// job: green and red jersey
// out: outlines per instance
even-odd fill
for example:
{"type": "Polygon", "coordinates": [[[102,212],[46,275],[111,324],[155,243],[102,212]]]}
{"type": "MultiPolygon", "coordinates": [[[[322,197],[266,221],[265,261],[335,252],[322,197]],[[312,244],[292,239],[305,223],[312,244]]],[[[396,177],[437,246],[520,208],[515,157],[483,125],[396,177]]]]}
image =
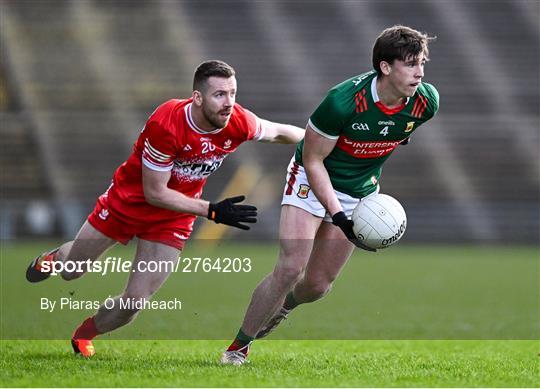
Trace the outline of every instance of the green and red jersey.
{"type": "MultiPolygon", "coordinates": [[[[345,81],[333,87],[309,119],[309,125],[314,131],[327,138],[337,140],[336,146],[324,161],[334,189],[355,197],[364,197],[376,189],[381,173],[383,164],[400,143],[409,138],[416,128],[434,116],[438,109],[439,97],[437,90],[431,85],[423,82],[419,85],[415,94],[399,107],[388,109],[379,100],[376,89],[377,71],[372,71],[345,81]]],[[[296,147],[295,161],[302,166],[303,139],[296,147]]]]}

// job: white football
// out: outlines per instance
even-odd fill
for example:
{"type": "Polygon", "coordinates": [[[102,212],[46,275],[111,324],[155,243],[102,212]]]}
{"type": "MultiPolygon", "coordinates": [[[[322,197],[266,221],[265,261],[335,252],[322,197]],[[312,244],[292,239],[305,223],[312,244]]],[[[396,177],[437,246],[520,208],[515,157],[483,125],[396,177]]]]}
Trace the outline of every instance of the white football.
{"type": "Polygon", "coordinates": [[[404,234],[406,228],[407,220],[405,211],[400,203],[394,198],[385,194],[373,194],[361,200],[353,211],[352,219],[354,224],[352,229],[356,235],[366,246],[376,249],[381,249],[389,247],[399,241],[404,234]]]}

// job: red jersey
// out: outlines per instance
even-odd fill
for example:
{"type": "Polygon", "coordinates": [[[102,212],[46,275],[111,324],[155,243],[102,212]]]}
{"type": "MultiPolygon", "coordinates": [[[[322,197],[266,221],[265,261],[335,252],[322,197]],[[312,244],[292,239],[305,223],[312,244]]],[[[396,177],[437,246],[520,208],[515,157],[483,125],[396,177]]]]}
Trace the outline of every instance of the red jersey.
{"type": "Polygon", "coordinates": [[[186,215],[178,212],[156,207],[146,202],[142,184],[142,164],[155,171],[171,171],[171,177],[167,186],[192,198],[199,198],[208,176],[219,168],[223,161],[230,153],[234,152],[241,143],[248,140],[258,140],[263,136],[260,120],[256,115],[236,103],[229,121],[226,127],[208,132],[205,132],[196,126],[191,115],[192,99],[182,100],[173,99],[166,102],[157,108],[149,118],[134,147],[132,155],[115,172],[112,185],[105,194],[113,214],[119,219],[129,223],[142,221],[150,223],[185,217],[186,215]]]}

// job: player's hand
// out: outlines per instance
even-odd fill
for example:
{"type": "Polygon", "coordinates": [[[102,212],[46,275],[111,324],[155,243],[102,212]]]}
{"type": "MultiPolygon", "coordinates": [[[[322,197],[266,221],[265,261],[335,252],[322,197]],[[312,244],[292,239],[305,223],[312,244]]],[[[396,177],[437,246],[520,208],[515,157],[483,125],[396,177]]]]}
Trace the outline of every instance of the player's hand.
{"type": "Polygon", "coordinates": [[[376,249],[371,248],[363,244],[356,236],[353,230],[353,221],[347,218],[347,217],[343,211],[340,211],[332,216],[332,223],[340,228],[351,243],[352,242],[356,247],[372,252],[376,252],[376,249]]]}
{"type": "Polygon", "coordinates": [[[249,205],[235,205],[245,200],[245,196],[235,196],[237,197],[228,198],[217,203],[209,203],[208,219],[212,220],[216,223],[220,223],[236,227],[244,230],[248,230],[251,228],[243,223],[256,223],[257,209],[255,206],[249,205]]]}

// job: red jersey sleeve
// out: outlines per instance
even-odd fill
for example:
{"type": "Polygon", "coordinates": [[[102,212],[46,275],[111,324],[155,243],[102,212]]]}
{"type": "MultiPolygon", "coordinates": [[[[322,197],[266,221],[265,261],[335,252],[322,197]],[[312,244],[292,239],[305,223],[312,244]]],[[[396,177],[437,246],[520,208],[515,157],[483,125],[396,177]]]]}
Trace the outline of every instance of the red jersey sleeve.
{"type": "Polygon", "coordinates": [[[141,135],[142,146],[142,163],[150,169],[158,171],[168,171],[172,170],[174,160],[175,160],[177,148],[175,136],[171,131],[164,128],[158,123],[150,119],[147,123],[141,135]]]}
{"type": "Polygon", "coordinates": [[[261,121],[255,114],[239,105],[240,104],[235,104],[235,111],[234,113],[238,122],[239,127],[243,129],[246,136],[245,140],[260,140],[264,135],[261,121]]]}

